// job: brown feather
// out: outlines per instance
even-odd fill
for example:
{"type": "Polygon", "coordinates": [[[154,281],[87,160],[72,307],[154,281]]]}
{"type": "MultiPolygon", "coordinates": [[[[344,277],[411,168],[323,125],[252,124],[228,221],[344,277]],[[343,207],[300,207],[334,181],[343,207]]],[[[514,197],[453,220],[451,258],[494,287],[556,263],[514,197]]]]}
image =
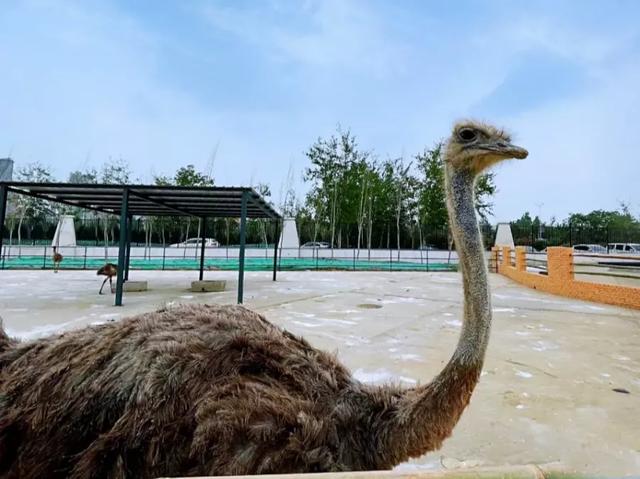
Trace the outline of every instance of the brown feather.
{"type": "Polygon", "coordinates": [[[398,405],[399,389],[362,386],[334,357],[310,346],[306,341],[277,328],[260,315],[238,306],[193,305],[145,314],[115,323],[85,329],[18,345],[0,353],[0,452],[0,474],[4,477],[143,477],[198,474],[233,474],[387,468],[392,466],[374,446],[376,431],[398,405]]]}

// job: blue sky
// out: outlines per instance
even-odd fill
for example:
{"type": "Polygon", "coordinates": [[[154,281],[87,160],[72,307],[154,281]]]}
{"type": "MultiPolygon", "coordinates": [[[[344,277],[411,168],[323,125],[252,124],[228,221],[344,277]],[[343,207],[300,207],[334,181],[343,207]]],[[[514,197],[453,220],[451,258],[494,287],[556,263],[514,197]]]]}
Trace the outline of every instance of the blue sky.
{"type": "Polygon", "coordinates": [[[214,175],[218,184],[241,185],[268,182],[277,201],[290,169],[300,194],[306,190],[300,178],[306,165],[304,151],[317,137],[330,135],[338,124],[353,131],[363,148],[373,150],[381,158],[413,155],[448,134],[452,121],[471,116],[506,126],[531,153],[527,161],[497,166],[496,221],[512,219],[527,209],[546,218],[599,208],[615,209],[621,200],[629,203],[634,214],[640,215],[640,159],[637,151],[640,127],[640,1],[458,1],[454,2],[349,0],[303,1],[123,1],[3,0],[0,17],[0,157],[10,154],[18,164],[35,161],[51,164],[58,178],[65,178],[70,170],[99,164],[110,157],[128,159],[140,181],[149,183],[155,174],[168,174],[188,162],[204,169],[215,151],[214,175]]]}

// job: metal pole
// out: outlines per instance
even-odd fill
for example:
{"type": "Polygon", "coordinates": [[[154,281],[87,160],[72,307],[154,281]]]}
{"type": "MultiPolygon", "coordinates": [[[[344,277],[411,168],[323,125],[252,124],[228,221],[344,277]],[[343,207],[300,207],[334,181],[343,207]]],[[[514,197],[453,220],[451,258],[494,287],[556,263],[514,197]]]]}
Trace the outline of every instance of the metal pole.
{"type": "Polygon", "coordinates": [[[244,273],[246,230],[247,203],[248,201],[248,192],[244,191],[242,195],[240,227],[240,239],[239,262],[238,280],[237,303],[241,304],[243,303],[244,273]]]}
{"type": "Polygon", "coordinates": [[[572,233],[572,224],[573,223],[569,222],[569,245],[570,247],[573,246],[572,233]]]}
{"type": "Polygon", "coordinates": [[[427,246],[426,253],[426,267],[427,273],[429,270],[429,249],[427,246]]]}
{"type": "Polygon", "coordinates": [[[126,257],[126,261],[124,281],[128,281],[129,279],[130,260],[131,246],[131,240],[132,220],[132,216],[128,216],[127,223],[127,234],[126,257]]]}
{"type": "Polygon", "coordinates": [[[126,259],[126,253],[128,230],[127,232],[128,218],[128,209],[129,191],[127,187],[123,191],[120,218],[120,229],[118,254],[117,277],[116,283],[115,306],[122,306],[123,287],[126,259]]]}
{"type": "Polygon", "coordinates": [[[0,185],[0,256],[4,257],[2,254],[3,241],[4,231],[4,226],[6,214],[6,210],[8,193],[8,189],[7,185],[2,184],[4,185],[0,185]]]}
{"type": "Polygon", "coordinates": [[[200,229],[201,233],[201,250],[200,259],[199,280],[202,281],[203,279],[203,274],[205,255],[205,249],[206,227],[206,217],[203,217],[200,219],[201,225],[200,229]]]}
{"type": "Polygon", "coordinates": [[[279,240],[279,229],[280,223],[278,219],[276,219],[275,224],[275,244],[274,248],[273,267],[273,281],[276,281],[277,271],[278,252],[279,240]]]}
{"type": "Polygon", "coordinates": [[[530,242],[532,248],[535,242],[534,237],[534,227],[532,223],[531,229],[531,233],[530,235],[531,237],[530,242]]]}

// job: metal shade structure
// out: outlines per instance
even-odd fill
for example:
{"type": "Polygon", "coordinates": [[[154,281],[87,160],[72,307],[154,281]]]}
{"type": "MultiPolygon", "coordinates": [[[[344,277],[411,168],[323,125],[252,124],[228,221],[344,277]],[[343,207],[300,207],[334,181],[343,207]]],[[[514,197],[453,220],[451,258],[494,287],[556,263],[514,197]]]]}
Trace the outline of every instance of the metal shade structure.
{"type": "MultiPolygon", "coordinates": [[[[0,252],[2,251],[3,231],[7,205],[7,196],[9,192],[28,196],[103,213],[120,216],[120,232],[115,305],[122,305],[123,282],[128,279],[131,235],[131,217],[136,216],[191,216],[201,219],[203,226],[207,218],[240,218],[240,238],[238,292],[238,303],[243,303],[244,268],[246,237],[246,218],[259,218],[270,219],[276,222],[273,280],[276,279],[278,232],[281,215],[252,188],[242,187],[196,187],[137,185],[1,182],[0,183],[0,252]]],[[[201,253],[199,278],[203,278],[206,233],[204,227],[201,230],[201,253]]]]}

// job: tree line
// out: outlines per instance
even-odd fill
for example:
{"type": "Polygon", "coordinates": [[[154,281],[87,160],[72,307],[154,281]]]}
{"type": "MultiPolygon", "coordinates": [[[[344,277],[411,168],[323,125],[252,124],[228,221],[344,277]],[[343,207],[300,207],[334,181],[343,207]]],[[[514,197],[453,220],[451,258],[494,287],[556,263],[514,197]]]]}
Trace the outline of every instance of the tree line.
{"type": "MultiPolygon", "coordinates": [[[[304,200],[291,211],[285,210],[285,214],[295,215],[301,233],[312,241],[324,241],[336,247],[363,248],[403,248],[446,247],[450,239],[444,189],[443,146],[441,142],[408,158],[403,157],[380,159],[371,151],[360,148],[351,132],[339,130],[328,138],[320,138],[305,152],[309,165],[304,172],[304,180],[311,186],[304,200]]],[[[488,217],[493,212],[491,198],[495,191],[493,172],[479,178],[476,189],[477,209],[483,223],[488,226],[488,217]]]]}
{"type": "MultiPolygon", "coordinates": [[[[450,240],[447,225],[442,166],[442,144],[438,143],[408,159],[396,158],[379,159],[372,151],[360,148],[354,135],[340,129],[328,138],[320,138],[304,152],[309,164],[304,173],[304,180],[311,188],[301,199],[295,190],[293,178],[290,171],[279,208],[285,216],[296,218],[301,241],[323,241],[335,247],[379,248],[415,248],[429,246],[446,247],[450,240]]],[[[96,241],[100,240],[106,245],[114,242],[118,232],[117,216],[84,211],[30,197],[12,196],[8,217],[9,243],[13,240],[14,230],[21,242],[23,231],[30,239],[38,226],[44,232],[44,224],[56,224],[59,214],[73,214],[79,221],[92,224],[96,241]]],[[[137,220],[143,227],[146,243],[167,244],[198,236],[200,227],[198,219],[154,217],[137,220]]],[[[100,169],[88,168],[71,172],[66,181],[74,183],[130,184],[134,177],[128,163],[122,160],[109,160],[100,169]]],[[[199,171],[192,165],[181,166],[173,175],[160,175],[153,178],[156,185],[207,186],[215,184],[213,176],[199,171]]],[[[41,182],[54,181],[51,168],[38,162],[17,167],[16,179],[20,181],[41,182]]],[[[495,191],[492,173],[479,180],[477,189],[478,211],[485,222],[492,209],[491,197],[495,191]]],[[[235,219],[221,219],[207,224],[207,231],[211,231],[222,244],[233,244],[238,236],[238,225],[235,219]]],[[[248,221],[248,242],[267,244],[274,241],[271,227],[263,220],[248,221]]],[[[258,184],[253,187],[270,201],[270,185],[258,184]]]]}
{"type": "MultiPolygon", "coordinates": [[[[325,242],[334,247],[363,249],[382,248],[451,248],[444,189],[443,143],[439,142],[409,157],[381,158],[372,150],[362,148],[351,131],[338,128],[334,134],[316,140],[304,153],[308,163],[302,175],[309,190],[301,196],[296,192],[292,170],[288,173],[278,208],[287,217],[295,217],[301,242],[325,242]]],[[[20,244],[23,233],[28,238],[41,235],[50,237],[60,214],[73,214],[78,220],[76,229],[81,239],[92,237],[106,246],[115,242],[118,235],[118,216],[91,212],[21,195],[11,195],[7,226],[10,244],[15,233],[20,244]]],[[[166,245],[199,236],[201,225],[199,219],[184,217],[150,217],[135,219],[134,241],[148,245],[155,244],[166,245]]],[[[640,222],[630,213],[628,205],[621,205],[620,211],[596,211],[586,214],[573,214],[562,222],[553,221],[546,228],[570,225],[587,229],[610,228],[634,230],[640,228],[640,222]]],[[[130,184],[136,181],[127,161],[110,159],[98,169],[90,167],[73,171],[67,177],[67,182],[80,183],[130,184]]],[[[496,189],[492,172],[480,177],[476,187],[476,205],[487,244],[491,243],[493,231],[489,222],[493,207],[492,199],[496,189]]],[[[157,185],[210,186],[215,184],[212,172],[201,172],[190,164],[178,168],[173,174],[154,176],[153,183],[157,185]]],[[[239,242],[239,225],[237,219],[209,219],[206,226],[207,237],[215,237],[222,245],[233,245],[239,242]]],[[[517,237],[528,244],[538,239],[541,221],[527,212],[512,223],[517,237]]],[[[42,182],[56,181],[50,167],[36,162],[17,167],[17,181],[42,182]]],[[[275,241],[273,226],[264,220],[249,220],[247,232],[247,243],[266,245],[275,241]]],[[[252,186],[270,202],[271,198],[270,184],[258,184],[252,186]]]]}
{"type": "MultiPolygon", "coordinates": [[[[79,244],[103,244],[106,258],[108,257],[108,246],[116,244],[119,237],[119,216],[70,206],[10,192],[6,222],[9,247],[14,243],[14,234],[19,246],[23,243],[23,234],[29,240],[41,239],[52,240],[58,220],[61,215],[71,215],[75,217],[76,234],[79,244]]],[[[153,245],[167,245],[181,242],[193,237],[200,237],[201,221],[196,217],[137,217],[133,219],[132,241],[149,248],[153,245]]],[[[66,181],[77,184],[132,184],[136,182],[129,164],[122,160],[108,160],[99,170],[91,167],[70,172],[66,181]]],[[[162,175],[154,177],[153,184],[161,186],[171,185],[180,186],[213,186],[214,178],[198,170],[191,164],[178,168],[172,176],[162,175]]],[[[214,237],[224,244],[231,245],[239,243],[239,220],[226,218],[212,218],[207,220],[206,229],[208,237],[214,237]]],[[[56,180],[49,166],[38,163],[31,163],[17,167],[15,180],[27,182],[51,182],[56,180]]],[[[247,226],[248,242],[266,245],[269,241],[273,242],[273,227],[262,220],[251,220],[247,226]]],[[[268,198],[271,191],[264,185],[257,185],[255,189],[268,198]]]]}
{"type": "Polygon", "coordinates": [[[519,218],[510,223],[515,243],[519,245],[530,245],[539,250],[549,246],[584,244],[598,244],[605,246],[610,243],[640,243],[640,218],[634,217],[628,204],[621,202],[617,210],[594,210],[588,213],[573,213],[559,222],[554,216],[548,223],[543,223],[538,216],[532,217],[530,213],[526,212],[519,218]]]}

